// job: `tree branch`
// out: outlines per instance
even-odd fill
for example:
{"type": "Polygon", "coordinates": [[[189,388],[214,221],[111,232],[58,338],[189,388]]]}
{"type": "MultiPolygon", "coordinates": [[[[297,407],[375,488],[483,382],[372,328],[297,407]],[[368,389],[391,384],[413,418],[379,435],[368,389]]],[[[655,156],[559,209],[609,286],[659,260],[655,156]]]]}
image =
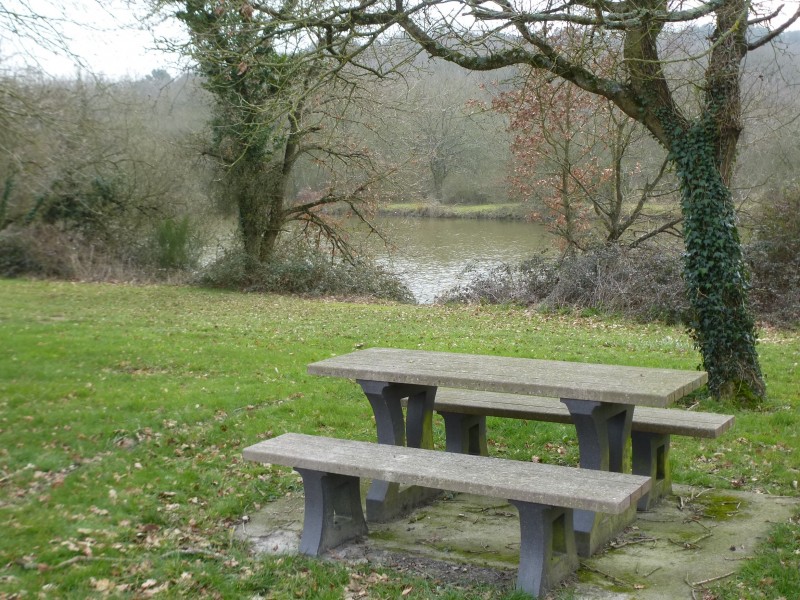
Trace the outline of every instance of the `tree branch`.
{"type": "MultiPolygon", "coordinates": [[[[748,51],[752,51],[772,41],[785,31],[800,18],[800,5],[792,16],[784,23],[773,31],[754,42],[748,43],[747,48],[748,51]]],[[[778,14],[783,7],[783,4],[776,11],[762,20],[769,20],[778,14]]]]}
{"type": "Polygon", "coordinates": [[[678,217],[651,231],[636,239],[631,245],[632,248],[638,247],[643,242],[669,230],[674,228],[675,226],[683,221],[683,217],[678,217]]]}
{"type": "MultiPolygon", "coordinates": [[[[691,9],[672,11],[638,7],[624,12],[602,12],[608,6],[598,2],[575,3],[592,11],[584,13],[543,11],[532,13],[513,10],[509,5],[503,3],[507,10],[494,10],[470,3],[475,8],[467,14],[479,20],[504,20],[519,23],[548,23],[557,22],[588,26],[604,27],[617,30],[624,30],[633,27],[640,27],[650,22],[665,23],[689,22],[710,15],[724,5],[727,0],[712,0],[691,9]]],[[[627,3],[621,3],[616,6],[622,8],[627,7],[627,3]]]]}

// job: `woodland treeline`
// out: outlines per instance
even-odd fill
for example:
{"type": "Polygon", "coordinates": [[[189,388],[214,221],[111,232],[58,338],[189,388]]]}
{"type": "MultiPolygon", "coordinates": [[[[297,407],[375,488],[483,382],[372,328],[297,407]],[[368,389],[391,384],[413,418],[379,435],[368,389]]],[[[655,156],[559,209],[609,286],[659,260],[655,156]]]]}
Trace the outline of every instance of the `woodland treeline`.
{"type": "MultiPolygon", "coordinates": [[[[4,74],[0,91],[2,201],[0,226],[6,236],[30,228],[52,228],[51,235],[90,241],[98,252],[110,251],[130,267],[196,268],[197,250],[225,241],[214,234],[239,212],[217,171],[214,143],[214,101],[201,76],[193,72],[172,75],[160,69],[139,80],[110,81],[81,72],[74,78],[55,79],[36,71],[4,74]],[[186,230],[186,252],[163,252],[157,241],[164,229],[186,230]]],[[[371,186],[358,207],[328,207],[332,228],[343,213],[358,210],[368,218],[391,205],[413,204],[412,212],[428,205],[532,203],[509,190],[510,140],[504,115],[472,104],[490,100],[493,89],[504,86],[494,78],[471,73],[439,61],[421,61],[401,77],[363,84],[341,114],[319,116],[335,155],[320,157],[313,148],[298,158],[283,194],[291,206],[315,199],[348,179],[371,186]]],[[[78,277],[93,277],[94,266],[84,256],[74,256],[78,277]]],[[[359,249],[341,247],[349,254],[359,249]]]]}
{"type": "MultiPolygon", "coordinates": [[[[194,273],[231,242],[228,232],[238,209],[221,188],[211,152],[213,99],[197,73],[172,74],[160,69],[139,80],[108,81],[87,73],[57,80],[32,70],[5,74],[2,79],[2,169],[0,221],[5,241],[2,264],[5,275],[27,274],[85,279],[176,278],[183,271],[194,273]]],[[[346,137],[362,145],[365,168],[375,179],[361,209],[368,218],[381,211],[421,216],[451,215],[446,208],[455,205],[502,205],[505,218],[527,218],[547,223],[560,239],[556,257],[571,248],[582,253],[610,237],[627,247],[649,238],[659,248],[680,249],[680,214],[674,177],[664,167],[665,152],[641,133],[624,129],[602,106],[593,108],[563,84],[543,97],[538,82],[512,68],[498,73],[471,72],[442,61],[418,57],[400,76],[368,82],[359,91],[365,101],[349,106],[346,137]],[[595,193],[578,195],[576,216],[570,226],[559,212],[558,176],[577,167],[587,176],[575,185],[595,186],[595,193]],[[620,169],[629,182],[625,189],[613,189],[608,180],[615,153],[606,140],[609,130],[626,139],[620,169]],[[591,205],[620,195],[622,219],[611,227],[591,205]],[[573,114],[530,110],[544,101],[573,107],[573,114]],[[618,231],[644,197],[645,201],[626,231],[618,231]],[[577,124],[585,138],[573,141],[566,130],[577,124]]],[[[736,174],[737,209],[745,229],[761,242],[775,236],[793,235],[798,198],[796,167],[800,162],[800,108],[792,89],[776,96],[774,79],[795,81],[800,34],[788,33],[776,65],[770,56],[753,70],[746,136],[736,174]]],[[[507,278],[501,269],[447,295],[448,299],[524,302],[548,297],[553,290],[520,277],[507,278]]],[[[321,161],[312,154],[302,158],[292,173],[284,195],[294,204],[323,194],[336,179],[346,179],[354,160],[321,161]]],[[[666,306],[684,306],[667,286],[660,293],[666,306]]],[[[332,224],[351,211],[330,206],[332,224]]],[[[777,296],[764,307],[771,316],[782,302],[777,296]]],[[[768,268],[781,272],[779,261],[768,268]]]]}

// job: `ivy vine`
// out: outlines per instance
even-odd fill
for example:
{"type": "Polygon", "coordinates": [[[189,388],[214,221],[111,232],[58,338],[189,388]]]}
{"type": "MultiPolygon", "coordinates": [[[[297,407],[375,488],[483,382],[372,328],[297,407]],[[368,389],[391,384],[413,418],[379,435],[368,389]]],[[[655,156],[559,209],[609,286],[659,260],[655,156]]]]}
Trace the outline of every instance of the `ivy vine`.
{"type": "Polygon", "coordinates": [[[684,275],[693,315],[689,324],[690,333],[703,358],[703,365],[709,375],[708,388],[714,396],[733,395],[746,398],[763,397],[765,391],[756,348],[755,325],[748,299],[749,279],[742,253],[731,192],[725,184],[716,162],[715,146],[716,132],[712,115],[706,114],[691,123],[671,126],[671,157],[680,181],[685,246],[684,275]]]}

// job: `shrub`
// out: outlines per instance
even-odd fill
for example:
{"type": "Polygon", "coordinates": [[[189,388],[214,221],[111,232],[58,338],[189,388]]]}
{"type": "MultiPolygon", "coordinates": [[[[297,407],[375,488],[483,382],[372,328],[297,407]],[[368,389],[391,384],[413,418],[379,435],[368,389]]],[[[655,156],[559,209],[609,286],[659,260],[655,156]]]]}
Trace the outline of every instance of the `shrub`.
{"type": "Polygon", "coordinates": [[[682,260],[679,251],[653,247],[637,248],[628,248],[617,246],[608,246],[564,260],[559,271],[558,281],[545,301],[545,305],[558,308],[565,307],[590,308],[608,312],[615,312],[642,320],[660,319],[668,322],[683,322],[689,311],[682,274],[682,260]]]}
{"type": "Polygon", "coordinates": [[[253,267],[248,264],[249,260],[240,250],[227,251],[221,258],[207,266],[199,276],[197,282],[206,286],[249,291],[324,296],[368,297],[408,302],[414,301],[411,292],[398,278],[366,257],[350,262],[338,258],[332,259],[330,255],[296,240],[294,244],[285,243],[278,246],[270,264],[253,267]]]}
{"type": "Polygon", "coordinates": [[[449,289],[435,299],[437,303],[453,302],[457,303],[518,304],[526,305],[539,303],[550,294],[558,280],[558,263],[543,252],[517,265],[503,264],[484,272],[472,266],[461,275],[468,283],[449,289]]]}
{"type": "Polygon", "coordinates": [[[66,236],[55,227],[47,226],[39,226],[26,228],[5,230],[0,236],[0,277],[15,277],[28,276],[73,279],[76,275],[69,241],[66,236]]]}
{"type": "Polygon", "coordinates": [[[490,204],[491,200],[489,196],[481,191],[470,188],[461,188],[450,192],[443,200],[443,204],[456,204],[477,205],[490,204]]]}
{"type": "Polygon", "coordinates": [[[608,246],[580,255],[559,260],[544,253],[516,266],[504,265],[483,273],[479,273],[466,284],[445,292],[437,301],[504,303],[535,305],[551,309],[567,308],[586,309],[619,313],[631,317],[646,320],[658,318],[670,322],[682,321],[688,310],[681,273],[681,258],[679,252],[653,248],[627,248],[608,246]]]}
{"type": "MultiPolygon", "coordinates": [[[[121,242],[113,246],[75,231],[65,231],[54,225],[37,224],[26,227],[8,229],[0,233],[0,277],[21,277],[25,276],[69,280],[92,281],[153,281],[165,279],[165,273],[152,268],[143,257],[147,254],[138,249],[132,250],[121,242]]],[[[175,275],[170,273],[170,281],[176,281],[175,275]]]]}
{"type": "Polygon", "coordinates": [[[120,226],[131,220],[131,214],[135,214],[138,210],[149,210],[149,207],[134,207],[127,196],[125,188],[126,182],[122,176],[107,178],[101,175],[89,175],[68,170],[63,175],[49,183],[49,188],[35,199],[35,204],[25,217],[24,224],[40,223],[58,226],[61,231],[68,231],[92,240],[112,243],[119,234],[120,226]]]}
{"type": "Polygon", "coordinates": [[[196,266],[200,257],[202,245],[192,227],[189,218],[185,216],[180,219],[166,219],[157,224],[150,245],[149,252],[152,256],[151,260],[158,267],[162,269],[185,270],[196,266]]]}

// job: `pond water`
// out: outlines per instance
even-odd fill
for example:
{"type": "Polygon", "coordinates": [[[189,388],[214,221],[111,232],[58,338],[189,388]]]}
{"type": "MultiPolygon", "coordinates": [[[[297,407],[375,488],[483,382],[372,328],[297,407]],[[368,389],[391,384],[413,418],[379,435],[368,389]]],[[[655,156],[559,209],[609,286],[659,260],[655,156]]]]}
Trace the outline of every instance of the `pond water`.
{"type": "Polygon", "coordinates": [[[529,258],[538,251],[549,246],[551,238],[543,226],[521,221],[481,220],[465,219],[434,219],[390,217],[380,219],[378,224],[390,240],[391,248],[376,244],[373,250],[379,262],[400,277],[410,289],[419,303],[431,303],[442,292],[468,280],[467,271],[486,271],[503,263],[515,264],[529,258]]]}
{"type": "MultiPolygon", "coordinates": [[[[377,220],[376,224],[389,240],[388,247],[374,236],[361,241],[380,264],[399,277],[409,288],[418,303],[432,303],[438,295],[451,288],[467,281],[478,272],[485,272],[503,263],[515,264],[527,259],[539,251],[550,246],[552,237],[542,225],[520,221],[428,218],[384,217],[377,220]]],[[[231,221],[225,221],[215,230],[217,242],[206,249],[203,259],[204,265],[219,256],[231,245],[236,225],[231,221]]],[[[361,228],[354,222],[354,234],[361,228]]]]}

